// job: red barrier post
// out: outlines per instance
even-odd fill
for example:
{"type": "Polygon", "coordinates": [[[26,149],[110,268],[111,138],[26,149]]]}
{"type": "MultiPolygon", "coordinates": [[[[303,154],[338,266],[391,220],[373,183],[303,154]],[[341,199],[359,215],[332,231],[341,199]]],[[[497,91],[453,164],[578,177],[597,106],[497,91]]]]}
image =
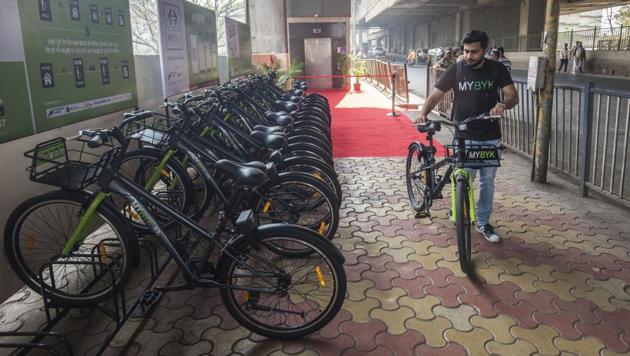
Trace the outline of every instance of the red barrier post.
{"type": "Polygon", "coordinates": [[[400,115],[395,111],[395,107],[396,87],[396,74],[395,72],[391,74],[391,95],[392,103],[391,112],[386,115],[386,116],[391,117],[399,117],[400,115]]]}

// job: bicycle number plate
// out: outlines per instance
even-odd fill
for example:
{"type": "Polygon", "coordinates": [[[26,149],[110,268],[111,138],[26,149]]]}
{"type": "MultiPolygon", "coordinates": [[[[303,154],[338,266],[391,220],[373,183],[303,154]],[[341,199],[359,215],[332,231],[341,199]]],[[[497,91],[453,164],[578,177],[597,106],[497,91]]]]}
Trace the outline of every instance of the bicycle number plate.
{"type": "Polygon", "coordinates": [[[34,156],[43,160],[37,159],[35,165],[38,166],[50,162],[62,157],[65,157],[66,153],[66,147],[65,142],[59,140],[59,142],[49,145],[42,147],[35,152],[34,156]]]}
{"type": "Polygon", "coordinates": [[[466,160],[475,161],[498,160],[499,158],[498,149],[494,148],[468,148],[466,151],[466,160]]]}

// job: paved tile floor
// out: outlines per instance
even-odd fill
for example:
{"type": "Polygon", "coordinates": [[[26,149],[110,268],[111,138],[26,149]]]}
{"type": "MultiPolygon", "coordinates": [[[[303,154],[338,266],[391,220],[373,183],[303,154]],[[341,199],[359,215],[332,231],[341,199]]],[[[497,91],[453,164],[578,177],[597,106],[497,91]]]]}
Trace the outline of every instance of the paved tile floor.
{"type": "MultiPolygon", "coordinates": [[[[342,218],[335,243],[344,253],[349,284],[347,301],[334,321],[318,333],[298,341],[284,342],[264,339],[239,326],[222,307],[216,290],[202,289],[168,294],[148,319],[128,323],[105,353],[112,355],[172,355],[227,354],[258,355],[275,354],[342,355],[429,355],[540,354],[613,355],[630,353],[630,221],[628,211],[591,199],[580,199],[574,189],[553,177],[548,185],[529,183],[529,165],[509,152],[498,175],[493,223],[504,241],[496,245],[485,242],[476,232],[473,236],[473,259],[477,279],[471,281],[461,273],[457,262],[454,225],[447,219],[448,199],[436,201],[432,218],[416,219],[407,202],[403,158],[379,159],[369,158],[337,160],[337,169],[343,182],[344,198],[341,214],[342,218]]],[[[78,319],[69,330],[80,354],[90,353],[106,326],[78,319]]]]}

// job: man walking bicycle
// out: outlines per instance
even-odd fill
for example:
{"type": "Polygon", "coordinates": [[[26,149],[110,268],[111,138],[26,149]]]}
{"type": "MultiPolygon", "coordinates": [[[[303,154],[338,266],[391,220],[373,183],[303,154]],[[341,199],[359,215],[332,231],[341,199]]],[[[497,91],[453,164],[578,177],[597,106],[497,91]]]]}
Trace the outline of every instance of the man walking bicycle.
{"type": "MultiPolygon", "coordinates": [[[[464,60],[448,68],[435,85],[434,89],[427,98],[416,121],[418,123],[426,122],[429,114],[448,90],[454,90],[453,112],[452,119],[456,122],[485,113],[492,115],[503,115],[505,111],[514,107],[518,104],[518,96],[509,72],[501,63],[484,59],[484,55],[488,46],[489,39],[486,33],[482,31],[473,31],[466,33],[462,41],[464,48],[463,52],[464,60]],[[499,88],[504,100],[499,100],[499,88]]],[[[500,242],[500,237],[495,233],[490,221],[490,216],[492,212],[496,167],[488,167],[471,170],[472,178],[476,177],[477,171],[480,171],[479,189],[480,193],[477,205],[477,224],[476,229],[489,241],[495,243],[500,242]]],[[[491,145],[500,146],[501,133],[499,123],[494,120],[482,120],[468,125],[468,130],[460,135],[459,139],[464,139],[467,145],[491,145]]]]}

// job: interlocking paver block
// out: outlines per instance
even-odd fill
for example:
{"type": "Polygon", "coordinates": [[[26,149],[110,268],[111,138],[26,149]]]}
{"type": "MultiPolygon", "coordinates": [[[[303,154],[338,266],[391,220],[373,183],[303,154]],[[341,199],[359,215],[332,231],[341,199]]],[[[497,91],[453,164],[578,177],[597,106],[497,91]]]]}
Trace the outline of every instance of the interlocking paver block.
{"type": "Polygon", "coordinates": [[[427,345],[436,348],[440,348],[446,346],[447,342],[444,335],[446,330],[452,327],[451,322],[447,319],[441,317],[437,317],[429,321],[421,320],[414,318],[408,319],[405,325],[406,325],[408,329],[414,330],[424,335],[427,345]]]}

